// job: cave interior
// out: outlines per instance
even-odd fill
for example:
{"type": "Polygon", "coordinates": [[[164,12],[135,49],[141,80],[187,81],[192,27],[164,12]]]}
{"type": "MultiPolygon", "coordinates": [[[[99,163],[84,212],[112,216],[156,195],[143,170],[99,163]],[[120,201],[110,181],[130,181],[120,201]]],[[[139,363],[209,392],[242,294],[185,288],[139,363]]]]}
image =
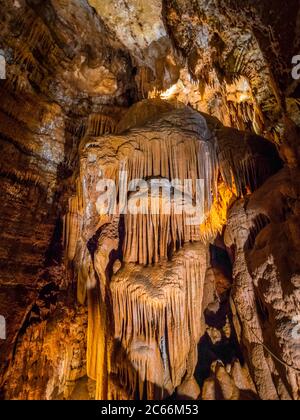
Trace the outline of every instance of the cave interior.
{"type": "Polygon", "coordinates": [[[300,66],[300,1],[289,0],[288,5],[276,0],[47,0],[0,0],[0,391],[2,400],[300,400],[300,66]]]}

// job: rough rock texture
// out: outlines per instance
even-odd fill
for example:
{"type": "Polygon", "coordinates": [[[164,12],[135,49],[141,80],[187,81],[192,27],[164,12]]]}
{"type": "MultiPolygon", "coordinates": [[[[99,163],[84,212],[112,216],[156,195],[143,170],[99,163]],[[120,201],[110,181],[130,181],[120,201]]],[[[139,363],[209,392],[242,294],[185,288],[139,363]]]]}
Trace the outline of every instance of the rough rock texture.
{"type": "MultiPolygon", "coordinates": [[[[177,398],[230,399],[299,399],[299,260],[298,251],[299,185],[299,82],[291,77],[292,57],[300,52],[299,0],[291,0],[284,7],[281,1],[231,0],[142,0],[0,0],[0,58],[5,57],[7,79],[0,81],[0,198],[0,315],[6,318],[6,340],[0,339],[0,396],[7,399],[100,398],[107,396],[125,398],[151,397],[175,393],[177,398]],[[118,319],[110,284],[130,271],[130,264],[138,262],[141,272],[160,270],[150,263],[169,264],[187,241],[201,248],[210,246],[211,261],[205,276],[205,263],[197,274],[203,298],[197,309],[198,359],[189,363],[189,375],[181,374],[186,367],[184,359],[195,353],[195,345],[188,342],[180,350],[180,363],[173,363],[174,375],[165,381],[166,371],[158,352],[158,338],[151,338],[148,350],[156,355],[157,377],[153,378],[145,367],[148,356],[139,359],[141,340],[132,334],[135,343],[126,348],[116,345],[114,318],[118,319]],[[99,218],[96,191],[98,181],[105,176],[117,180],[119,168],[125,170],[124,159],[129,166],[130,177],[139,176],[148,184],[154,179],[165,181],[175,176],[205,179],[205,220],[189,229],[185,228],[186,216],[99,218]],[[139,361],[140,379],[129,367],[128,357],[139,361]],[[115,377],[122,359],[125,367],[122,384],[115,377]],[[282,169],[274,143],[285,163],[282,169]],[[148,381],[147,393],[141,386],[148,381]],[[111,353],[114,364],[106,357],[111,353]]],[[[157,195],[158,206],[165,205],[164,197],[157,195]]]]}
{"type": "Polygon", "coordinates": [[[221,362],[214,363],[211,368],[212,372],[210,377],[205,380],[203,387],[201,398],[204,400],[254,400],[258,399],[256,395],[256,390],[247,368],[241,367],[240,362],[237,360],[231,365],[224,366],[221,362]]]}
{"type": "Polygon", "coordinates": [[[248,199],[236,203],[229,214],[225,237],[228,246],[235,245],[234,280],[232,298],[239,338],[247,350],[252,372],[261,399],[299,399],[299,359],[300,355],[299,336],[297,329],[299,314],[299,261],[298,252],[299,230],[299,172],[285,169],[270,179],[248,199]]]}
{"type": "Polygon", "coordinates": [[[126,83],[130,58],[119,45],[108,36],[107,31],[89,7],[76,7],[83,2],[67,2],[6,1],[1,3],[1,30],[0,43],[5,55],[7,79],[0,81],[1,96],[0,115],[1,160],[0,167],[1,180],[0,189],[2,208],[0,219],[1,228],[0,251],[1,277],[1,290],[0,313],[6,318],[7,338],[1,345],[1,371],[6,367],[10,359],[10,355],[23,324],[43,287],[55,282],[55,287],[67,288],[71,277],[63,269],[58,276],[56,272],[62,262],[60,206],[60,199],[68,188],[68,180],[76,162],[76,146],[95,104],[97,112],[108,103],[124,103],[124,92],[132,87],[126,83]],[[114,67],[115,75],[103,65],[108,53],[110,57],[110,64],[114,67]],[[89,28],[77,35],[77,28],[89,28]],[[114,99],[107,100],[107,93],[114,94],[114,99]]]}
{"type": "MultiPolygon", "coordinates": [[[[220,122],[208,118],[180,104],[165,103],[156,99],[142,102],[133,106],[124,116],[116,128],[116,133],[98,137],[85,136],[80,143],[80,167],[76,182],[77,194],[70,199],[69,210],[65,217],[64,234],[68,258],[73,261],[78,278],[77,298],[84,304],[87,296],[89,309],[87,373],[97,383],[96,398],[160,398],[174,393],[178,386],[180,396],[189,391],[195,398],[194,373],[197,362],[197,344],[205,331],[215,345],[225,336],[228,341],[233,340],[230,321],[226,314],[224,325],[205,327],[201,320],[205,307],[214,302],[209,300],[209,288],[204,287],[207,241],[223,228],[218,217],[215,225],[212,216],[215,210],[214,204],[218,197],[217,179],[223,175],[222,183],[233,189],[233,183],[236,178],[236,194],[241,196],[249,181],[254,190],[264,181],[265,176],[275,171],[279,160],[271,144],[260,138],[261,147],[271,151],[265,158],[263,175],[258,176],[259,163],[253,158],[261,152],[260,148],[247,147],[252,138],[241,132],[224,128],[220,122]],[[164,193],[149,196],[149,181],[196,179],[204,179],[203,197],[204,202],[202,218],[191,226],[183,211],[176,215],[170,210],[166,215],[167,201],[164,193]],[[236,171],[235,160],[217,158],[217,151],[225,153],[224,138],[230,140],[234,135],[241,146],[239,157],[240,170],[236,171]],[[138,192],[139,207],[136,214],[129,213],[134,197],[130,193],[123,198],[120,181],[129,188],[134,179],[141,179],[145,182],[138,192]],[[101,183],[106,179],[113,180],[119,188],[105,197],[105,188],[101,183]],[[115,215],[115,211],[128,204],[128,211],[123,215],[115,215]],[[194,242],[199,247],[189,249],[189,242],[194,242]],[[252,163],[251,172],[246,165],[249,159],[252,163]],[[126,171],[126,179],[121,179],[121,171],[126,171]],[[154,214],[150,211],[154,201],[156,209],[154,214]],[[207,301],[202,308],[203,298],[207,301]]],[[[215,267],[211,287],[222,295],[228,288],[228,280],[215,267]]],[[[192,185],[191,196],[197,196],[196,188],[192,185]]],[[[132,192],[138,193],[134,185],[132,192]]]]}
{"type": "MultiPolygon", "coordinates": [[[[86,347],[81,344],[86,342],[87,322],[86,311],[82,308],[67,309],[64,305],[60,310],[56,310],[55,319],[48,321],[37,322],[32,317],[26,328],[26,332],[18,342],[15,351],[17,356],[5,379],[3,390],[7,399],[28,399],[32,400],[47,399],[71,399],[78,380],[86,376],[86,347]]],[[[85,399],[90,395],[86,389],[85,399]]]]}
{"type": "MultiPolygon", "coordinates": [[[[212,200],[212,189],[216,188],[216,153],[214,140],[203,117],[190,109],[181,106],[177,107],[155,100],[139,104],[141,109],[153,109],[152,118],[143,126],[143,114],[134,106],[119,124],[119,128],[125,125],[127,131],[101,137],[86,137],[81,141],[80,169],[77,181],[77,195],[71,199],[69,211],[65,218],[65,239],[68,256],[74,262],[78,276],[78,296],[83,304],[87,295],[89,308],[88,343],[88,375],[97,382],[96,394],[97,398],[129,398],[140,397],[155,398],[173,394],[183,379],[192,379],[197,359],[196,353],[201,331],[201,308],[206,267],[206,246],[200,243],[201,238],[199,227],[188,225],[183,213],[175,215],[170,211],[169,215],[163,213],[165,197],[158,194],[155,199],[157,214],[151,214],[152,197],[144,196],[144,206],[149,210],[148,214],[125,214],[121,217],[102,213],[99,199],[104,192],[100,182],[107,177],[120,183],[120,171],[127,171],[126,188],[133,179],[151,179],[180,180],[202,178],[206,180],[204,191],[205,201],[210,209],[212,200]],[[189,250],[187,244],[191,241],[199,243],[189,250]],[[123,259],[124,267],[116,266],[119,257],[123,259]],[[166,262],[173,252],[172,262],[166,262]],[[112,270],[117,274],[111,280],[112,270]],[[158,112],[164,107],[163,116],[158,112]],[[178,247],[184,247],[178,254],[178,247]],[[177,347],[183,348],[179,354],[177,347]],[[84,245],[88,243],[88,252],[84,245]],[[114,324],[114,335],[111,328],[114,324]]],[[[109,208],[121,207],[122,197],[120,191],[116,204],[109,202],[109,208]]],[[[192,196],[197,193],[194,185],[191,190],[192,196]]],[[[128,195],[129,209],[132,198],[128,195]]],[[[110,195],[108,201],[115,197],[110,195]]]]}
{"type": "MultiPolygon", "coordinates": [[[[133,265],[125,266],[112,280],[111,286],[115,319],[115,339],[126,355],[125,361],[116,356],[111,374],[115,375],[128,393],[131,398],[137,394],[139,398],[161,398],[167,395],[172,395],[177,387],[181,386],[180,393],[188,397],[189,390],[184,391],[187,383],[192,381],[197,359],[197,347],[201,334],[201,318],[204,283],[207,261],[207,251],[205,246],[201,244],[187,245],[172,258],[169,262],[147,267],[133,265]]],[[[110,397],[118,399],[118,392],[112,387],[110,397]]]]}

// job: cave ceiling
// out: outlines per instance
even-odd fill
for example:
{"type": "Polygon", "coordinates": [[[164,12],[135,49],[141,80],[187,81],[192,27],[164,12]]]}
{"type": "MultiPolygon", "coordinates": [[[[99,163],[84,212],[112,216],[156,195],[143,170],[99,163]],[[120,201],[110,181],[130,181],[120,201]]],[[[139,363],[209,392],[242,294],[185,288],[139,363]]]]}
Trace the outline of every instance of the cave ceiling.
{"type": "MultiPolygon", "coordinates": [[[[0,65],[6,64],[0,83],[0,323],[5,319],[5,339],[0,338],[0,399],[162,399],[167,397],[199,399],[300,399],[300,375],[299,335],[294,332],[300,317],[299,299],[300,133],[300,80],[292,76],[293,61],[300,51],[300,0],[162,0],[0,0],[0,65]],[[186,229],[186,215],[172,213],[176,200],[172,196],[170,214],[99,216],[99,180],[110,179],[120,186],[121,171],[128,173],[128,183],[140,178],[147,193],[140,196],[147,210],[152,206],[147,189],[151,182],[192,179],[190,199],[197,200],[196,178],[204,179],[204,219],[186,229]]],[[[118,209],[122,206],[120,189],[114,192],[118,209]]],[[[155,201],[159,209],[167,203],[158,195],[155,201]]],[[[135,203],[133,195],[127,195],[129,206],[135,203]]]]}

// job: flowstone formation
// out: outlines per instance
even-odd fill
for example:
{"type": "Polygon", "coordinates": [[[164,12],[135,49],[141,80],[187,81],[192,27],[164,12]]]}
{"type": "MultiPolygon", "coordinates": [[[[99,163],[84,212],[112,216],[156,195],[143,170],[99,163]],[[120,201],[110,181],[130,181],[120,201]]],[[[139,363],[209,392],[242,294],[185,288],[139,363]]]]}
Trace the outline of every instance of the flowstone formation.
{"type": "MultiPolygon", "coordinates": [[[[137,190],[141,195],[134,201],[140,201],[138,214],[131,214],[133,195],[128,190],[133,180],[141,180],[147,187],[147,182],[192,180],[190,192],[193,199],[198,195],[195,179],[203,179],[203,211],[209,212],[216,189],[217,163],[215,138],[210,132],[204,118],[199,114],[180,105],[176,106],[158,101],[145,101],[129,111],[119,125],[120,134],[100,137],[84,137],[81,143],[81,163],[77,194],[71,201],[80,204],[75,212],[73,203],[66,218],[65,229],[69,257],[73,257],[78,271],[78,296],[83,302],[87,293],[90,313],[88,351],[88,374],[97,381],[97,397],[155,398],[173,394],[174,390],[185,380],[192,381],[197,359],[197,346],[201,331],[201,310],[204,282],[207,264],[207,247],[202,239],[199,225],[188,224],[189,216],[182,211],[175,214],[174,199],[169,198],[170,214],[166,213],[168,198],[161,189],[165,183],[159,183],[156,195],[143,194],[142,189],[137,190]],[[104,192],[99,189],[99,181],[110,178],[120,189],[120,174],[126,174],[126,197],[116,190],[116,203],[109,203],[110,208],[120,209],[122,199],[127,203],[129,213],[121,215],[99,214],[99,199],[104,192]],[[152,107],[153,115],[146,122],[144,111],[152,107]],[[90,259],[90,271],[84,269],[90,259]],[[112,300],[112,307],[107,305],[112,300]]],[[[106,200],[111,200],[115,195],[109,195],[106,200]]]]}
{"type": "Polygon", "coordinates": [[[197,359],[197,346],[201,333],[201,317],[204,281],[207,264],[207,248],[202,244],[197,243],[193,245],[187,245],[168,262],[162,262],[158,265],[145,267],[131,264],[124,267],[114,276],[111,285],[113,301],[113,311],[115,315],[115,337],[117,348],[123,349],[124,359],[116,352],[115,358],[112,362],[112,373],[114,378],[118,378],[117,387],[112,389],[110,396],[114,399],[118,399],[123,396],[124,388],[130,397],[153,399],[162,398],[173,394],[174,390],[184,382],[191,382],[193,394],[187,396],[197,398],[201,391],[193,377],[197,359]]]}
{"type": "Polygon", "coordinates": [[[177,389],[184,397],[197,398],[200,394],[200,389],[194,376],[198,358],[197,346],[204,332],[202,323],[206,273],[209,265],[209,252],[208,243],[222,228],[222,219],[213,215],[218,206],[225,208],[234,197],[241,196],[246,189],[257,188],[280,164],[273,146],[261,138],[261,147],[250,147],[257,139],[242,133],[227,130],[216,120],[204,116],[181,104],[150,100],[135,104],[116,126],[116,133],[98,137],[87,135],[80,142],[80,167],[76,182],[76,195],[70,199],[69,213],[65,217],[65,241],[68,258],[73,262],[78,279],[77,297],[83,305],[87,298],[89,314],[87,354],[87,373],[96,383],[96,398],[126,399],[143,398],[151,399],[171,396],[177,389]],[[199,198],[196,179],[202,180],[202,216],[191,224],[191,214],[186,214],[184,206],[179,214],[176,210],[175,188],[170,188],[170,197],[165,192],[165,186],[175,179],[179,186],[179,181],[191,180],[189,193],[194,204],[199,198]],[[226,160],[226,145],[235,134],[241,144],[237,163],[233,156],[226,160]],[[254,163],[264,156],[264,147],[273,153],[264,157],[264,167],[261,171],[254,163]],[[108,192],[102,182],[112,182],[113,189],[108,192]],[[154,194],[148,190],[149,184],[158,186],[154,194]],[[224,196],[218,185],[226,185],[224,196]]]}
{"type": "Polygon", "coordinates": [[[205,400],[271,399],[300,400],[299,359],[299,205],[300,117],[299,98],[300,0],[289,0],[288,4],[275,0],[0,0],[0,202],[0,399],[94,399],[199,398],[205,400]]]}

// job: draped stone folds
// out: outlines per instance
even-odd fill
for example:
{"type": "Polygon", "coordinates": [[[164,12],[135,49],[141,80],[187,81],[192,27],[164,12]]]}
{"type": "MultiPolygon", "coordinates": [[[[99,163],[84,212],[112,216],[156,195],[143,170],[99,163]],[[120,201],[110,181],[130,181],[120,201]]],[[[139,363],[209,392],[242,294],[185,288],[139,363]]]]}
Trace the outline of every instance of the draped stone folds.
{"type": "MultiPolygon", "coordinates": [[[[83,304],[87,298],[89,310],[87,357],[88,376],[96,381],[96,399],[162,398],[173,393],[176,388],[184,384],[183,389],[191,387],[194,398],[200,391],[193,377],[197,359],[197,347],[200,337],[204,280],[207,267],[207,244],[223,228],[228,208],[235,197],[243,194],[248,185],[256,187],[255,168],[251,172],[246,162],[255,161],[256,151],[251,149],[252,139],[247,142],[245,135],[226,129],[217,121],[180,104],[154,100],[137,103],[111,128],[100,127],[106,120],[96,116],[89,122],[90,127],[80,144],[80,168],[77,175],[76,194],[69,200],[69,212],[65,217],[65,234],[66,254],[73,265],[78,277],[77,292],[78,300],[83,304]],[[199,190],[197,180],[202,180],[203,217],[192,223],[184,208],[179,212],[175,212],[177,183],[173,184],[174,179],[183,185],[184,180],[191,180],[188,190],[192,203],[197,202],[199,190]],[[240,162],[228,153],[231,135],[238,136],[240,162]],[[100,200],[107,191],[102,182],[108,180],[113,184],[105,203],[112,212],[98,213],[104,204],[100,200]],[[140,207],[136,213],[131,211],[132,205],[139,202],[140,207]],[[148,187],[155,183],[159,186],[155,194],[148,187]],[[171,187],[169,197],[162,186],[167,184],[171,187]],[[90,133],[104,134],[98,137],[90,133]],[[140,185],[135,180],[143,181],[140,185]]],[[[265,171],[271,173],[273,169],[266,160],[265,171]]]]}
{"type": "Polygon", "coordinates": [[[200,243],[187,245],[178,252],[171,261],[152,266],[145,267],[132,264],[126,265],[112,280],[111,286],[115,324],[115,338],[124,351],[126,356],[119,365],[118,361],[112,365],[113,373],[119,377],[130,398],[135,397],[130,393],[138,388],[140,398],[148,398],[163,397],[166,393],[172,394],[177,386],[181,384],[184,375],[192,376],[197,360],[197,344],[200,338],[201,326],[201,311],[204,281],[207,263],[207,256],[206,247],[200,243]],[[128,377],[134,370],[134,380],[136,385],[131,388],[132,384],[128,377]]]}
{"type": "Polygon", "coordinates": [[[130,398],[213,399],[300,399],[300,170],[300,92],[299,88],[300,2],[261,1],[213,0],[0,0],[0,151],[0,399],[126,399],[130,398]],[[195,214],[180,208],[181,185],[184,179],[190,180],[187,197],[195,214]],[[100,215],[106,204],[115,212],[100,215]],[[137,207],[146,209],[145,213],[130,211],[137,207]]]}

